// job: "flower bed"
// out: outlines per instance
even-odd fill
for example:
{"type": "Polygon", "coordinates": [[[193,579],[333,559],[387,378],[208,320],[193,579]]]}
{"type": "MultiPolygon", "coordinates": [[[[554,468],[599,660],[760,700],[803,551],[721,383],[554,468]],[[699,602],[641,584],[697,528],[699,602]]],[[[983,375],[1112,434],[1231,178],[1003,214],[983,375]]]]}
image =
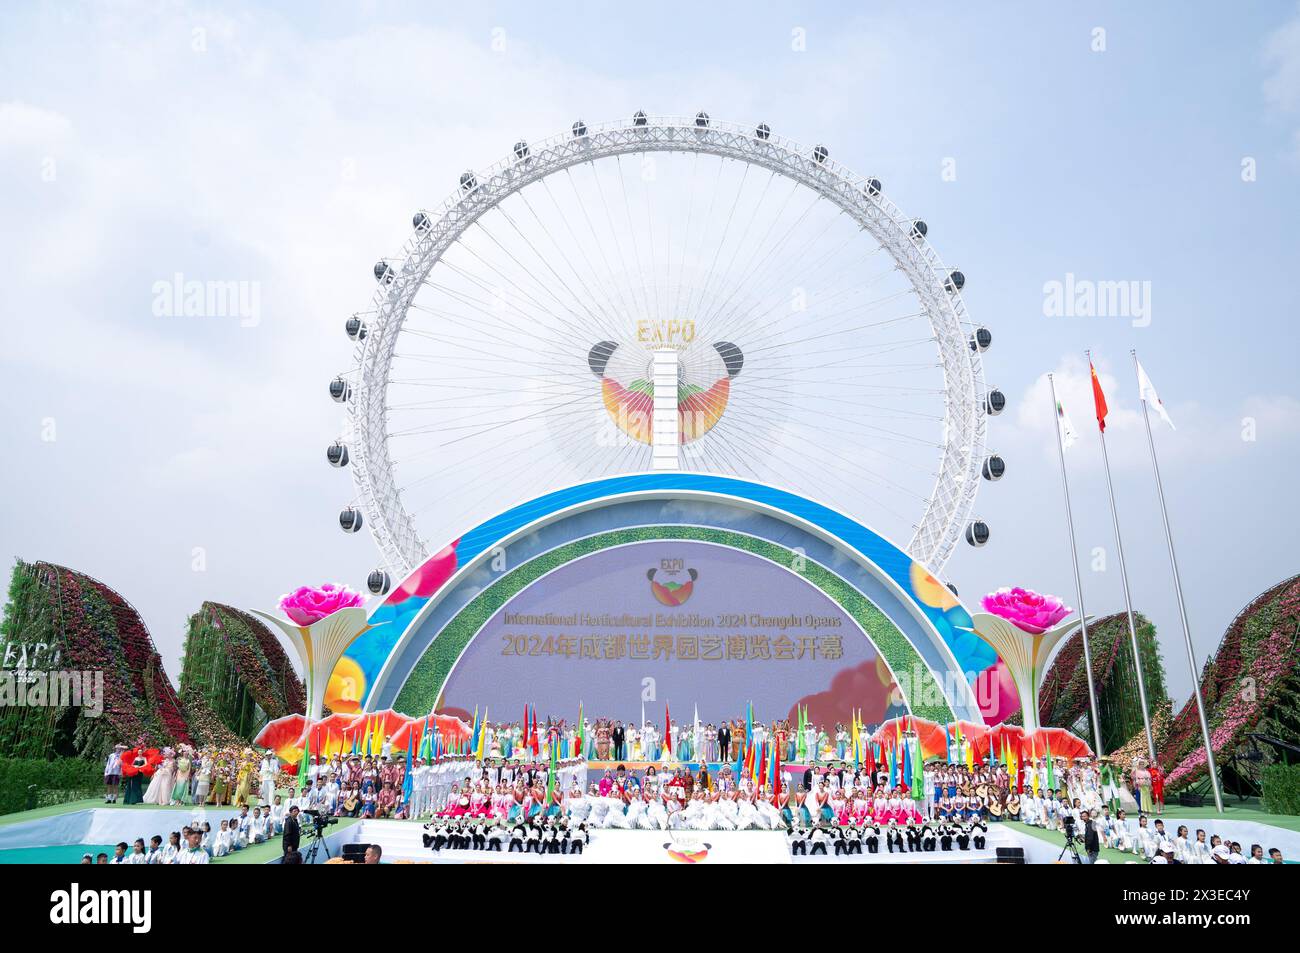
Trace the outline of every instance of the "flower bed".
{"type": "MultiPolygon", "coordinates": [[[[1249,732],[1267,727],[1267,733],[1295,745],[1300,739],[1300,720],[1297,716],[1300,693],[1300,667],[1296,655],[1296,642],[1300,629],[1300,575],[1275,586],[1252,601],[1231,624],[1214,656],[1203,667],[1202,687],[1215,757],[1229,754],[1249,732]]],[[[1168,771],[1166,786],[1172,792],[1189,786],[1206,776],[1207,764],[1194,697],[1180,711],[1158,756],[1168,771]]]]}

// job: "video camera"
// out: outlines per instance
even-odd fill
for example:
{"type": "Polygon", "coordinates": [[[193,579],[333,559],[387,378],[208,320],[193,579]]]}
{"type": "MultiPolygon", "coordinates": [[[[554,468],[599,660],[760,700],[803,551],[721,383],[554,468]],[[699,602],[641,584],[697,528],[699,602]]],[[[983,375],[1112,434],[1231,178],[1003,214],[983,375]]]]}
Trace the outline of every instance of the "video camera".
{"type": "Polygon", "coordinates": [[[329,815],[315,810],[306,810],[302,813],[308,818],[314,829],[312,832],[317,836],[322,836],[328,826],[338,823],[338,818],[329,815]]]}

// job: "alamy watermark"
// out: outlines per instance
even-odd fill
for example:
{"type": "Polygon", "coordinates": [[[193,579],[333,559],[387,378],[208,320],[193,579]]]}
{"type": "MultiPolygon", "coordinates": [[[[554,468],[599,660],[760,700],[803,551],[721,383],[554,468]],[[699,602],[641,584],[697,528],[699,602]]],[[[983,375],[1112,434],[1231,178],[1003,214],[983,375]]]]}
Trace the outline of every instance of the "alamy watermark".
{"type": "Polygon", "coordinates": [[[152,286],[152,314],[159,317],[238,318],[241,327],[256,327],[260,322],[261,282],[248,280],[230,280],[224,281],[187,279],[183,273],[177,271],[171,279],[155,281],[152,286]]]}
{"type": "Polygon", "coordinates": [[[9,669],[0,672],[0,708],[24,707],[35,708],[81,708],[86,717],[99,718],[104,712],[104,675],[102,670],[88,671],[9,669]]]}
{"type": "Polygon", "coordinates": [[[1078,278],[1072,273],[1067,273],[1063,280],[1049,280],[1043,284],[1043,314],[1048,317],[1074,317],[1129,318],[1134,328],[1145,328],[1151,324],[1151,282],[1132,280],[1102,281],[1078,278]]]}

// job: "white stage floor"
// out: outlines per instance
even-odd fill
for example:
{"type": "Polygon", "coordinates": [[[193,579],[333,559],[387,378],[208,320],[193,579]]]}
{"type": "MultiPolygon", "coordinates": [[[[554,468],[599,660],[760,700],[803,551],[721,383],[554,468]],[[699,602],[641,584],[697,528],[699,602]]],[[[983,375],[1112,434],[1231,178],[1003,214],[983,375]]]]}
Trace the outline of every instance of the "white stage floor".
{"type": "Polygon", "coordinates": [[[889,853],[882,848],[879,854],[837,856],[833,854],[791,857],[785,833],[768,831],[648,831],[594,830],[584,852],[579,855],[546,854],[477,850],[445,850],[435,853],[422,845],[422,825],[402,821],[368,820],[352,826],[330,838],[330,853],[337,855],[344,843],[379,843],[383,848],[383,862],[433,863],[592,864],[716,863],[729,864],[915,864],[994,863],[998,847],[1022,847],[1022,841],[1011,831],[993,824],[984,850],[889,853]]]}

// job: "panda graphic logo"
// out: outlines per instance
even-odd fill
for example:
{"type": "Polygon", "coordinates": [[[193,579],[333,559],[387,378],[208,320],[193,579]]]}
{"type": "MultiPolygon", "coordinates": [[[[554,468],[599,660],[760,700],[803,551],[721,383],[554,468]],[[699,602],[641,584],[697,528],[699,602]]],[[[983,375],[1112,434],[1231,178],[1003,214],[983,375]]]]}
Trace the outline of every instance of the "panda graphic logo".
{"type": "Polygon", "coordinates": [[[684,569],[685,574],[690,578],[683,581],[679,578],[683,570],[666,570],[651,568],[647,573],[652,592],[657,601],[668,607],[678,607],[684,604],[690,597],[699,574],[695,568],[684,569]]]}

